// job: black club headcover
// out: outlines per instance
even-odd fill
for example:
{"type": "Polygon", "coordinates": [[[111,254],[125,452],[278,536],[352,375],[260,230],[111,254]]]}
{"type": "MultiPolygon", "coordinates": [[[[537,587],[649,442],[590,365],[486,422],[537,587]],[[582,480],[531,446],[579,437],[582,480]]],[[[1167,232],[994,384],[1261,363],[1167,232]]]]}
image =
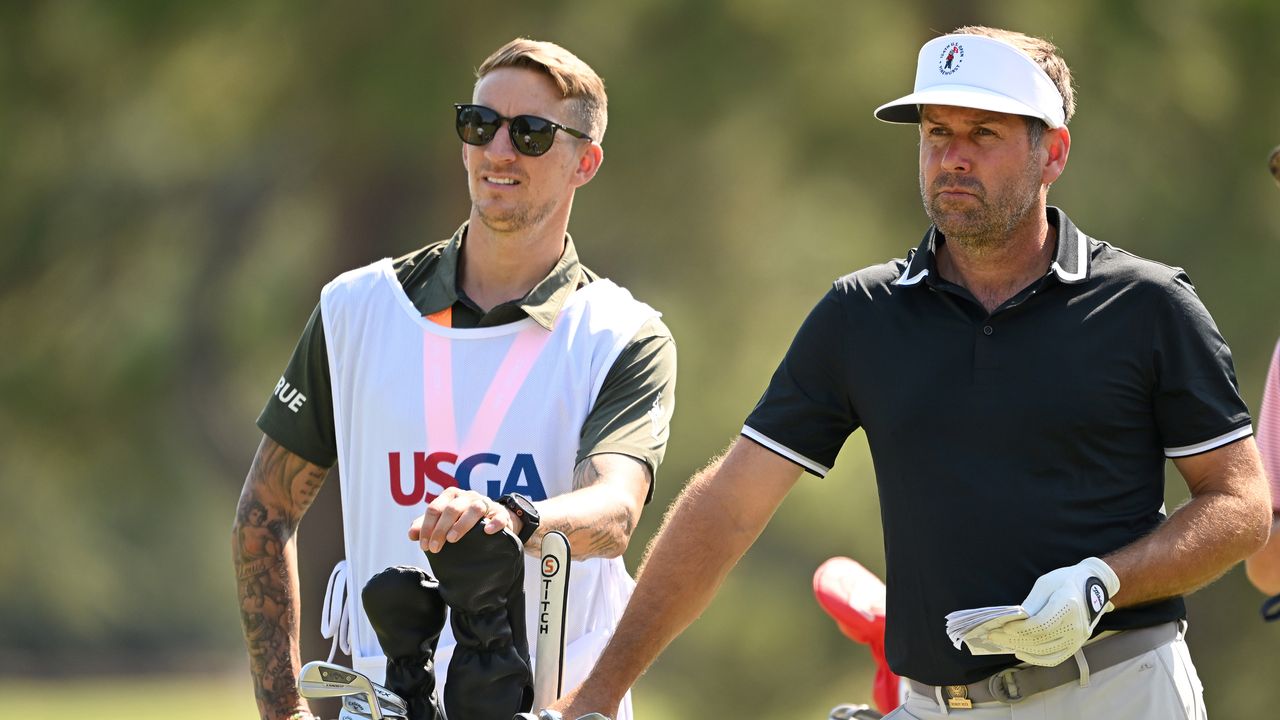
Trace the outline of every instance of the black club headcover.
{"type": "Polygon", "coordinates": [[[439,580],[441,594],[449,608],[452,628],[457,642],[450,664],[443,694],[447,717],[461,720],[510,720],[514,715],[531,709],[533,698],[532,676],[526,632],[523,582],[524,576],[523,550],[519,539],[507,529],[489,536],[479,524],[455,543],[446,543],[438,553],[427,553],[430,563],[439,580]]]}
{"type": "Polygon", "coordinates": [[[446,607],[437,583],[425,570],[412,566],[393,566],[375,575],[365,584],[361,595],[366,614],[387,658],[386,687],[406,700],[408,705],[408,720],[442,720],[444,716],[438,705],[434,667],[434,652],[445,621],[446,607]]]}

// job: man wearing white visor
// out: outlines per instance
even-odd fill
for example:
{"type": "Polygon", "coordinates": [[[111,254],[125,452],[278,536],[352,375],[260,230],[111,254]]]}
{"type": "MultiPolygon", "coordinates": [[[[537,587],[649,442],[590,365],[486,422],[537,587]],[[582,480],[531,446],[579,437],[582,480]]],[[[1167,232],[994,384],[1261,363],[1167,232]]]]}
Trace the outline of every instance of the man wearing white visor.
{"type": "MultiPolygon", "coordinates": [[[[875,468],[885,536],[887,583],[886,657],[911,690],[894,720],[961,717],[973,720],[1100,718],[1159,720],[1206,717],[1200,685],[1183,640],[1186,614],[1182,596],[1212,581],[1267,540],[1270,511],[1268,492],[1226,344],[1182,269],[1144,260],[1084,234],[1046,196],[1067,165],[1074,100],[1069,69],[1052,44],[1023,34],[968,26],[925,44],[919,55],[914,92],[874,111],[882,121],[918,124],[920,191],[931,225],[908,255],[840,277],[809,315],[733,446],[688,484],[647,554],[629,609],[588,680],[557,707],[568,717],[610,708],[667,643],[704,610],[719,584],[803,472],[825,476],[850,433],[864,427],[875,468]],[[1165,458],[1171,458],[1190,488],[1191,500],[1167,517],[1163,506],[1165,458]]],[[[824,524],[842,521],[834,502],[824,524]]]]}

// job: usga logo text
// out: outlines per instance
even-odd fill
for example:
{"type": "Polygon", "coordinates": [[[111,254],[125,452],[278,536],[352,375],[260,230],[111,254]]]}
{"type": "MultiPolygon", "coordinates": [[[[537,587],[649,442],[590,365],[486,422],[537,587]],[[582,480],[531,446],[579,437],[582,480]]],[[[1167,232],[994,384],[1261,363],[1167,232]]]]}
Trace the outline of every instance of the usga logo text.
{"type": "Polygon", "coordinates": [[[509,466],[498,453],[479,453],[461,458],[455,453],[440,451],[430,453],[416,451],[411,453],[411,458],[403,458],[401,452],[388,452],[389,489],[393,500],[400,505],[411,506],[431,501],[448,487],[480,492],[492,498],[497,498],[507,493],[521,493],[535,501],[545,500],[547,495],[533,455],[529,453],[514,454],[509,466]]]}

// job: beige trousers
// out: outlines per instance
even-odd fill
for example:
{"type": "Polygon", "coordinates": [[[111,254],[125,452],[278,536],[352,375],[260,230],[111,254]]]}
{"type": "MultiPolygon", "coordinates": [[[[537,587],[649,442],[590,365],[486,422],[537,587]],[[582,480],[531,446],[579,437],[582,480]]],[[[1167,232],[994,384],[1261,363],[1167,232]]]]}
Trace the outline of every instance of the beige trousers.
{"type": "Polygon", "coordinates": [[[1202,696],[1203,689],[1181,632],[1175,641],[1117,665],[1091,674],[1087,685],[1082,687],[1078,681],[1037,694],[1015,704],[979,703],[968,709],[950,709],[936,698],[910,691],[904,704],[886,716],[886,720],[1076,720],[1089,719],[1142,720],[1205,720],[1207,716],[1202,696]]]}

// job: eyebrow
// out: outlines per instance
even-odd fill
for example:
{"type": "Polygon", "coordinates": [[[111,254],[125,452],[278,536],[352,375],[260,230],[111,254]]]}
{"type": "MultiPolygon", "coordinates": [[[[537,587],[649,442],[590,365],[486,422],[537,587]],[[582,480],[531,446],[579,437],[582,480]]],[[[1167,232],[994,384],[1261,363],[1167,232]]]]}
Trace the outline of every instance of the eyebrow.
{"type": "MultiPolygon", "coordinates": [[[[964,120],[964,124],[974,125],[987,124],[997,124],[1004,121],[1006,118],[1017,117],[1008,114],[1004,114],[993,111],[986,111],[979,115],[964,120]]],[[[931,117],[931,112],[922,110],[920,114],[922,119],[931,123],[939,125],[944,125],[949,123],[941,121],[935,117],[931,117]]]]}

